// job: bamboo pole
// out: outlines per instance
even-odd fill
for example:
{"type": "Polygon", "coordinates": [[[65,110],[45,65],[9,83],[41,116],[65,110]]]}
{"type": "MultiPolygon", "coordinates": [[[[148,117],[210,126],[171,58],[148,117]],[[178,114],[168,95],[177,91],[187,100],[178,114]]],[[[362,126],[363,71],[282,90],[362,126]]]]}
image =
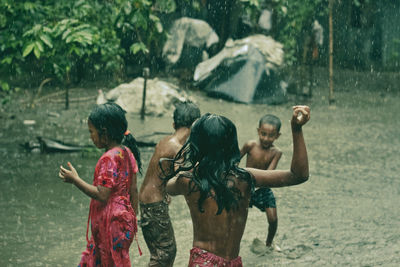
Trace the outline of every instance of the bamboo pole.
{"type": "Polygon", "coordinates": [[[335,102],[334,95],[333,74],[333,8],[334,0],[329,0],[329,105],[334,103],[335,102]]]}

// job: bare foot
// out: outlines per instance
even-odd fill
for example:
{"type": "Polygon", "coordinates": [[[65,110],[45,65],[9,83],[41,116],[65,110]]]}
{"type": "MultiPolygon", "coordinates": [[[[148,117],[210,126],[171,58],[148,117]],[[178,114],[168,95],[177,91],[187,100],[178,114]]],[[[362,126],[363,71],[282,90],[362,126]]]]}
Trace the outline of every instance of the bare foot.
{"type": "Polygon", "coordinates": [[[276,244],[273,242],[271,243],[273,244],[268,245],[267,243],[267,247],[274,251],[280,252],[282,251],[280,247],[276,244]]]}

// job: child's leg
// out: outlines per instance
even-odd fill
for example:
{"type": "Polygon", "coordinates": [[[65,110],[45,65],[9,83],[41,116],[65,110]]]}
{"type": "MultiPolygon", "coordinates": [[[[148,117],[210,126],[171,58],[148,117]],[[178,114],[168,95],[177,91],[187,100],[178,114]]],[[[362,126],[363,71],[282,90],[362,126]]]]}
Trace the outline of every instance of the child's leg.
{"type": "MultiPolygon", "coordinates": [[[[267,216],[269,226],[268,229],[268,233],[266,241],[266,246],[271,246],[275,235],[277,230],[278,221],[277,216],[276,201],[273,193],[270,188],[261,188],[256,190],[254,194],[252,195],[250,203],[250,207],[253,205],[257,207],[261,211],[265,211],[267,216]]],[[[280,251],[280,248],[274,244],[274,250],[280,251]]]]}
{"type": "Polygon", "coordinates": [[[129,249],[137,231],[134,222],[136,219],[133,213],[133,210],[130,212],[126,210],[122,210],[121,206],[115,205],[111,207],[114,209],[109,227],[109,237],[104,241],[111,243],[109,247],[110,259],[109,256],[103,265],[103,258],[102,261],[102,266],[111,266],[126,267],[130,267],[131,265],[129,254],[129,249]]]}
{"type": "Polygon", "coordinates": [[[103,266],[113,266],[130,267],[131,265],[129,254],[129,249],[134,237],[134,230],[127,227],[126,223],[121,223],[121,221],[115,221],[111,221],[110,230],[112,237],[111,259],[107,257],[107,263],[103,266]]]}
{"type": "Polygon", "coordinates": [[[273,240],[277,230],[278,222],[277,213],[277,209],[275,208],[270,207],[266,208],[266,213],[269,225],[268,231],[268,235],[266,240],[266,244],[267,246],[271,246],[273,240]]]}

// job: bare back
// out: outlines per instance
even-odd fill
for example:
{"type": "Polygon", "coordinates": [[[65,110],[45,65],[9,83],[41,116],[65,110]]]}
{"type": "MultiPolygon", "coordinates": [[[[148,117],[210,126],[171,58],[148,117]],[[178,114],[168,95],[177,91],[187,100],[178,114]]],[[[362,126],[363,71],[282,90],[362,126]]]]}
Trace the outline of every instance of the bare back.
{"type": "MultiPolygon", "coordinates": [[[[239,202],[238,209],[228,211],[224,210],[221,214],[217,215],[217,204],[215,200],[210,197],[205,200],[203,204],[204,212],[200,212],[198,206],[199,192],[194,192],[185,195],[185,198],[190,210],[193,224],[193,246],[209,251],[216,255],[224,258],[228,260],[234,259],[239,256],[241,238],[242,238],[247,219],[249,202],[251,189],[249,184],[244,180],[234,178],[235,184],[234,186],[240,190],[242,197],[239,202]]],[[[189,188],[189,178],[181,178],[182,182],[189,188]]]]}
{"type": "MultiPolygon", "coordinates": [[[[161,140],[157,145],[151,159],[143,182],[140,189],[139,196],[139,201],[143,203],[152,203],[162,201],[166,196],[165,186],[162,179],[159,178],[165,176],[163,175],[159,166],[159,162],[161,158],[168,158],[173,159],[182,146],[187,136],[191,129],[185,128],[181,128],[172,135],[166,137],[161,140]]],[[[170,166],[163,166],[167,171],[170,166]]]]}
{"type": "Polygon", "coordinates": [[[272,170],[276,168],[279,160],[282,154],[282,153],[278,148],[273,145],[268,148],[264,148],[256,141],[248,141],[243,147],[241,151],[241,156],[247,155],[246,163],[246,167],[248,167],[265,170],[272,170]]]}

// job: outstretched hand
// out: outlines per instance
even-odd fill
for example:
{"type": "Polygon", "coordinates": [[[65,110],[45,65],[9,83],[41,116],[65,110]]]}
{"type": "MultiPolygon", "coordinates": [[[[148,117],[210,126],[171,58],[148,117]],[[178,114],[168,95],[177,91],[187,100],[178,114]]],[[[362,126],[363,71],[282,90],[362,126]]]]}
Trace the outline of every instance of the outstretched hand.
{"type": "Polygon", "coordinates": [[[68,164],[69,170],[65,168],[62,166],[60,166],[59,176],[63,182],[69,183],[73,183],[75,180],[79,178],[79,176],[76,170],[69,161],[67,164],[68,164]]]}
{"type": "Polygon", "coordinates": [[[292,126],[299,127],[300,127],[307,123],[310,119],[310,109],[308,106],[302,105],[296,105],[298,106],[293,106],[293,113],[291,121],[292,126]]]}

